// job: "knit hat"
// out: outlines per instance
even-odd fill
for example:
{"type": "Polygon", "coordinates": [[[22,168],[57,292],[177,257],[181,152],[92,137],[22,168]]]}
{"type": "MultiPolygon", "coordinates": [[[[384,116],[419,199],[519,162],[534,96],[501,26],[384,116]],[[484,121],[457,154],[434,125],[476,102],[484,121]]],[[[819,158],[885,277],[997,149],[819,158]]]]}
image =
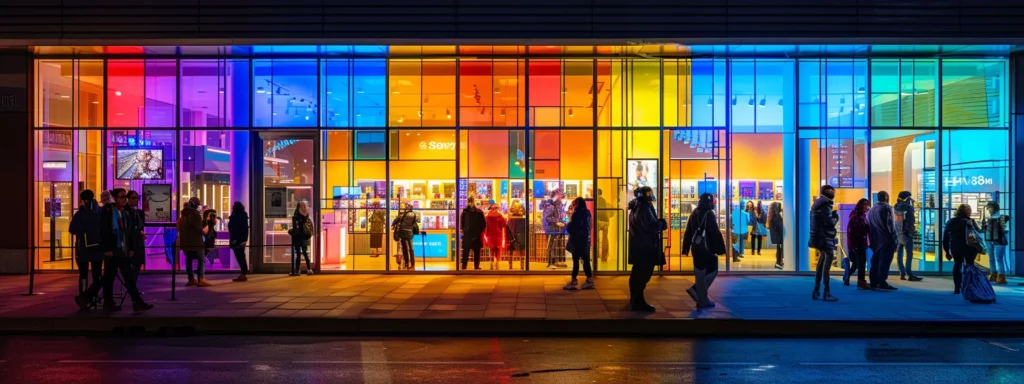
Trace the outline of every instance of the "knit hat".
{"type": "Polygon", "coordinates": [[[898,199],[902,201],[903,200],[905,200],[911,197],[911,192],[907,191],[901,191],[898,195],[898,199]]]}

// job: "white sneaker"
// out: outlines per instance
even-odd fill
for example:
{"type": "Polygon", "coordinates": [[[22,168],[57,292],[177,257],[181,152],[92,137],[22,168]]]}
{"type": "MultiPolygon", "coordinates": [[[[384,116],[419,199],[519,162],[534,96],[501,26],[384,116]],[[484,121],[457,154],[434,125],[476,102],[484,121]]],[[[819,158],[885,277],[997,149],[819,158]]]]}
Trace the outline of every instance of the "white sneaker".
{"type": "Polygon", "coordinates": [[[592,279],[587,279],[580,287],[580,289],[586,290],[587,289],[594,289],[595,287],[594,283],[593,283],[592,279]]]}
{"type": "Polygon", "coordinates": [[[563,287],[564,290],[576,290],[578,289],[578,285],[577,281],[574,280],[570,282],[563,287]]]}

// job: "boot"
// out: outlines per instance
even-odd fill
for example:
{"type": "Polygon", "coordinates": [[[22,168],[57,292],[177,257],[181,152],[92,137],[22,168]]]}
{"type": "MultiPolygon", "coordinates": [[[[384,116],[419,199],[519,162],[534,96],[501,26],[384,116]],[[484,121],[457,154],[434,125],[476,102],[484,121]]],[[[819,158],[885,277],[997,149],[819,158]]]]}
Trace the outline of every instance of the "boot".
{"type": "Polygon", "coordinates": [[[996,282],[998,275],[995,271],[992,271],[990,275],[988,280],[991,282],[996,282]]]}
{"type": "Polygon", "coordinates": [[[235,279],[231,280],[234,282],[246,282],[247,280],[247,276],[245,275],[239,275],[239,277],[235,279]]]}
{"type": "Polygon", "coordinates": [[[1007,282],[1005,274],[998,274],[998,275],[995,282],[997,283],[995,284],[1003,284],[1003,285],[1007,284],[1007,282]]]}
{"type": "Polygon", "coordinates": [[[199,287],[209,287],[213,285],[205,278],[200,278],[197,283],[196,286],[199,287]]]}
{"type": "Polygon", "coordinates": [[[185,286],[188,287],[192,287],[197,285],[197,280],[193,279],[189,279],[185,286]]]}
{"type": "Polygon", "coordinates": [[[635,292],[630,295],[631,309],[632,311],[643,312],[655,312],[655,308],[647,303],[644,297],[643,293],[636,293],[635,292]]]}
{"type": "Polygon", "coordinates": [[[858,289],[861,290],[870,290],[871,288],[869,284],[865,281],[858,281],[857,286],[858,289]]]}

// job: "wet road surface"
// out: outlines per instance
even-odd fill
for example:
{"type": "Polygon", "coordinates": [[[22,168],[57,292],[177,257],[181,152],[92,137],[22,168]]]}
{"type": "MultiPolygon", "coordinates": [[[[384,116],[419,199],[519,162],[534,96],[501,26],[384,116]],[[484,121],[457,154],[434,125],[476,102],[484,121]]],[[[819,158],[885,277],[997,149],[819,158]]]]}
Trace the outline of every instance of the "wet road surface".
{"type": "Polygon", "coordinates": [[[1024,382],[1024,339],[702,339],[587,339],[475,338],[349,338],[254,336],[201,336],[170,338],[145,337],[135,338],[68,336],[0,336],[0,383],[395,383],[435,383],[458,384],[481,383],[766,383],[1020,383],[1024,382]]]}

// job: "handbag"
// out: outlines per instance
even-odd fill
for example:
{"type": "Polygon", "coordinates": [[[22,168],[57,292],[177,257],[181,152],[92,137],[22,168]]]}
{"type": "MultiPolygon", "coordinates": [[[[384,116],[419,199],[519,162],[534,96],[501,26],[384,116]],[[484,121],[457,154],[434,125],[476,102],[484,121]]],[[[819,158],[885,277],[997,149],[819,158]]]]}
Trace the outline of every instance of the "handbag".
{"type": "Polygon", "coordinates": [[[707,243],[706,234],[706,221],[707,215],[712,212],[708,210],[702,218],[700,227],[695,232],[692,238],[693,249],[698,250],[705,254],[710,253],[710,248],[707,243]]]}
{"type": "Polygon", "coordinates": [[[965,236],[967,244],[972,247],[976,250],[981,254],[986,254],[987,252],[981,240],[982,238],[979,233],[972,220],[966,227],[965,232],[965,236]]]}

